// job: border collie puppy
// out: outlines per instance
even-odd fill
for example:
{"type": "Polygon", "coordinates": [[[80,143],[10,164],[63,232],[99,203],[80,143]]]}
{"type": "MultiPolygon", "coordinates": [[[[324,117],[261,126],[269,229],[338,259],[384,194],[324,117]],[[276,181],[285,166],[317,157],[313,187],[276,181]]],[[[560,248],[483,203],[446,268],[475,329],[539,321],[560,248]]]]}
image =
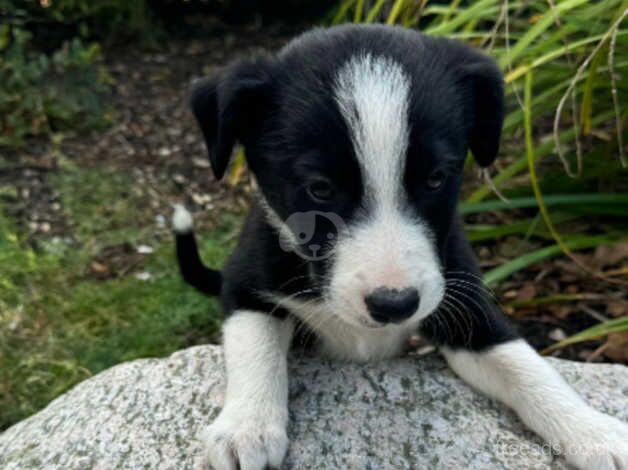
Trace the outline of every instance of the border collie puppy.
{"type": "Polygon", "coordinates": [[[513,408],[524,423],[580,469],[604,470],[628,469],[628,425],[589,407],[544,359],[514,332],[481,283],[480,273],[455,211],[465,158],[470,149],[478,165],[488,167],[497,156],[503,117],[503,88],[501,75],[493,60],[459,42],[426,36],[401,28],[371,25],[315,29],[295,39],[274,56],[239,61],[196,87],[190,102],[208,147],[212,170],[218,179],[223,176],[236,141],[242,144],[259,189],[237,247],[221,273],[205,268],[198,257],[190,214],[179,206],[174,216],[179,262],[184,279],[205,293],[219,295],[228,318],[224,325],[224,350],[227,373],[226,405],[205,433],[207,461],[216,469],[255,470],[280,466],[287,449],[288,395],[287,352],[296,332],[307,330],[323,353],[346,360],[373,361],[401,355],[410,336],[418,333],[436,345],[454,371],[471,386],[513,408]]]}

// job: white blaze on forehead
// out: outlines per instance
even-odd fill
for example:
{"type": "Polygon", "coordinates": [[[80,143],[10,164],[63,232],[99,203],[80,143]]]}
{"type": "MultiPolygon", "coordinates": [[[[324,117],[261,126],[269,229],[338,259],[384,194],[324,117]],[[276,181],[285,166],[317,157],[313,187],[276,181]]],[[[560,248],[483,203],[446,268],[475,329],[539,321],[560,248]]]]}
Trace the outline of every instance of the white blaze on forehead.
{"type": "Polygon", "coordinates": [[[339,70],[334,83],[334,95],[340,111],[347,125],[363,179],[366,212],[338,236],[335,246],[326,306],[345,321],[354,325],[372,323],[363,298],[379,287],[398,288],[414,287],[418,290],[421,298],[417,312],[404,323],[410,331],[439,305],[444,295],[444,280],[431,231],[425,222],[404,207],[409,201],[404,196],[403,178],[410,131],[409,126],[410,78],[399,63],[389,58],[365,53],[354,56],[339,70]]]}
{"type": "Polygon", "coordinates": [[[365,54],[352,57],[341,69],[336,78],[334,93],[341,112],[349,128],[356,155],[362,170],[367,198],[379,208],[389,208],[394,207],[400,194],[409,134],[408,123],[408,104],[410,97],[410,81],[400,65],[392,59],[365,54]]]}

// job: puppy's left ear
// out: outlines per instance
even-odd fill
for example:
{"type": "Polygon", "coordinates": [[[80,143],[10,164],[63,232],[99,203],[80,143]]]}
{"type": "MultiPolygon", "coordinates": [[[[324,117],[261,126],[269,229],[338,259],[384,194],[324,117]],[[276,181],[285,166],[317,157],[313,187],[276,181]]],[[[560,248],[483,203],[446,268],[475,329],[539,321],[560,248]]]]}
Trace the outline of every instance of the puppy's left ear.
{"type": "Polygon", "coordinates": [[[473,51],[471,55],[473,60],[462,65],[462,79],[468,94],[467,99],[469,125],[468,132],[469,147],[477,163],[482,167],[486,167],[493,163],[498,154],[504,115],[504,94],[503,77],[497,65],[492,59],[477,52],[473,51]]]}

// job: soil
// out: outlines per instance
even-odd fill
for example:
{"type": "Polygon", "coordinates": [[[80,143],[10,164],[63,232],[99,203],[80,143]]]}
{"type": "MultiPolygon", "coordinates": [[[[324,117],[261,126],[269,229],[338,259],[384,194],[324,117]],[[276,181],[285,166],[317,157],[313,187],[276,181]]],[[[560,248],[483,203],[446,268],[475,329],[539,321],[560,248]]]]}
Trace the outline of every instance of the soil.
{"type": "MultiPolygon", "coordinates": [[[[127,170],[150,196],[149,218],[163,217],[163,208],[181,200],[194,211],[199,232],[210,230],[224,211],[244,212],[250,188],[245,175],[235,186],[225,182],[218,183],[212,177],[201,136],[188,109],[187,100],[191,83],[236,57],[277,49],[297,32],[293,29],[282,27],[268,28],[241,27],[222,29],[204,39],[171,40],[158,52],[116,49],[108,52],[105,66],[114,81],[111,103],[115,113],[114,124],[108,130],[82,135],[68,136],[59,144],[34,140],[9,160],[11,164],[0,172],[0,184],[11,182],[16,189],[15,194],[3,195],[3,201],[31,244],[53,237],[73,237],[72,224],[66,219],[58,195],[49,184],[50,176],[60,171],[63,158],[82,168],[111,168],[127,170]]],[[[579,270],[573,262],[562,258],[538,264],[518,273],[502,284],[495,294],[524,337],[536,348],[543,349],[563,337],[571,335],[604,319],[623,314],[628,310],[625,288],[602,282],[579,270]],[[540,306],[524,306],[533,299],[563,293],[581,294],[582,300],[547,304],[540,306]]],[[[487,269],[528,250],[531,243],[517,238],[507,238],[497,242],[476,244],[476,249],[482,266],[487,269]]],[[[621,361],[622,357],[607,348],[601,340],[576,345],[557,351],[553,355],[576,360],[621,361]]],[[[123,273],[132,262],[136,250],[122,248],[115,253],[106,253],[107,259],[115,258],[123,273]]],[[[474,222],[508,223],[517,219],[518,215],[515,211],[504,214],[470,218],[474,222]]],[[[606,263],[608,253],[591,252],[582,256],[586,263],[606,263]]],[[[480,181],[471,174],[466,183],[467,188],[477,186],[480,181]]],[[[98,259],[94,259],[93,270],[98,277],[98,259]]]]}

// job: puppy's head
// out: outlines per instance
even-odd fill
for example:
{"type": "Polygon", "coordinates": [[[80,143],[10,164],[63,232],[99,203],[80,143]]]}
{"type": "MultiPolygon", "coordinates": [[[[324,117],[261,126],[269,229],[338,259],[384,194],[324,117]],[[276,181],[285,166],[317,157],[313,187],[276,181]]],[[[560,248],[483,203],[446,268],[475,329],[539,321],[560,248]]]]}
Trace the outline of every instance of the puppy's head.
{"type": "Polygon", "coordinates": [[[245,146],[247,161],[258,182],[270,223],[278,229],[282,247],[298,254],[310,264],[312,280],[320,289],[327,307],[351,324],[379,327],[391,323],[416,322],[433,312],[444,296],[443,258],[456,204],[465,158],[469,149],[480,166],[491,165],[497,154],[503,115],[502,76],[492,60],[462,44],[444,39],[429,38],[408,30],[378,26],[345,26],[307,33],[286,46],[276,57],[240,61],[196,89],[191,102],[208,146],[211,165],[217,179],[223,176],[236,141],[245,146]]]}

